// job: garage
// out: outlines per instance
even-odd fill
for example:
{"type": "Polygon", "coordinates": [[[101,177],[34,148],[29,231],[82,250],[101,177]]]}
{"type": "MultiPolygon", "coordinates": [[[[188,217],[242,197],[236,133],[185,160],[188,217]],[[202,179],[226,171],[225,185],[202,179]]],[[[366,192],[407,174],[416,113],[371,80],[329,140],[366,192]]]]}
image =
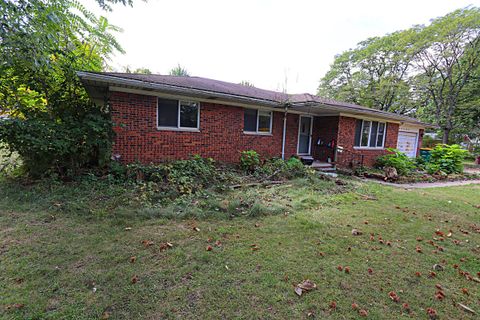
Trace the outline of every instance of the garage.
{"type": "Polygon", "coordinates": [[[397,148],[400,151],[404,153],[409,157],[413,158],[416,157],[417,149],[418,133],[412,132],[403,131],[399,131],[398,137],[397,148]]]}

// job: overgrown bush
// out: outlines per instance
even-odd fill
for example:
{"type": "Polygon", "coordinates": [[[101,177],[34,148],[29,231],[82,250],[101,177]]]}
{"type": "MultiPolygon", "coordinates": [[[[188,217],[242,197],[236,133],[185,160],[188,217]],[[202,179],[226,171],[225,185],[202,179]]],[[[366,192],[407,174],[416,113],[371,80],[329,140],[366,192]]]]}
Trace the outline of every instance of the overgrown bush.
{"type": "Polygon", "coordinates": [[[196,155],[189,159],[154,165],[131,164],[126,166],[126,178],[129,180],[134,180],[139,182],[154,183],[147,186],[155,192],[165,194],[172,196],[176,196],[184,194],[191,194],[208,187],[216,185],[228,179],[223,171],[216,169],[214,160],[210,158],[203,158],[196,155]]]}
{"type": "Polygon", "coordinates": [[[292,157],[288,160],[283,160],[279,158],[275,158],[268,160],[260,167],[258,169],[256,173],[257,175],[270,178],[290,179],[298,177],[305,177],[311,172],[311,168],[306,167],[298,158],[292,157]]]}
{"type": "Polygon", "coordinates": [[[468,153],[468,151],[463,149],[458,145],[437,145],[431,152],[430,162],[426,164],[426,169],[428,173],[433,174],[439,173],[441,172],[446,174],[459,173],[463,173],[463,161],[465,157],[468,153]]]}
{"type": "Polygon", "coordinates": [[[376,167],[380,168],[391,167],[396,168],[398,175],[407,175],[415,169],[415,165],[414,161],[405,154],[396,149],[392,148],[386,148],[389,153],[378,157],[376,160],[376,167]]]}
{"type": "Polygon", "coordinates": [[[260,157],[259,155],[256,151],[252,150],[245,150],[247,151],[242,151],[240,157],[240,165],[242,169],[250,173],[253,173],[260,163],[260,157]]]}

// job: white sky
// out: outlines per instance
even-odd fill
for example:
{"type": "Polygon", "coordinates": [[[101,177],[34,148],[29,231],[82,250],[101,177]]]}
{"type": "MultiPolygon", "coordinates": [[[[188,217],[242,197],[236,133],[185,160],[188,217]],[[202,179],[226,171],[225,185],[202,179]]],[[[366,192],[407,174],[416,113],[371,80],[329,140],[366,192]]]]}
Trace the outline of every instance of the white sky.
{"type": "Polygon", "coordinates": [[[93,12],[106,16],[111,24],[121,27],[124,31],[116,36],[127,54],[114,56],[110,65],[119,72],[127,65],[131,68],[146,67],[155,73],[166,74],[179,63],[193,76],[199,76],[237,83],[243,80],[249,81],[259,88],[278,90],[286,89],[289,93],[316,92],[320,79],[328,69],[336,54],[353,47],[360,41],[372,36],[377,36],[407,28],[415,24],[426,24],[431,19],[471,4],[480,6],[480,0],[362,0],[316,0],[291,0],[150,0],[146,2],[134,0],[134,8],[116,5],[113,12],[102,12],[93,0],[80,0],[93,12]]]}

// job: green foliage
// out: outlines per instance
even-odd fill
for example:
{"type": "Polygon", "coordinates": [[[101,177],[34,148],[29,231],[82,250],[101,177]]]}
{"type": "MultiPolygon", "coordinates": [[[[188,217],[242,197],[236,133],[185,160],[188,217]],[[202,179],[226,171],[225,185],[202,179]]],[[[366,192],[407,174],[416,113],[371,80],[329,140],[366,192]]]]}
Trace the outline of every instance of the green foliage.
{"type": "Polygon", "coordinates": [[[148,187],[153,188],[153,192],[165,194],[168,198],[173,198],[180,195],[195,193],[206,188],[217,185],[220,182],[225,180],[222,172],[215,167],[213,159],[209,158],[203,158],[199,156],[194,156],[188,160],[182,160],[155,165],[151,165],[133,164],[127,165],[126,174],[126,179],[140,182],[151,183],[148,187]]]}
{"type": "Polygon", "coordinates": [[[245,150],[247,151],[242,151],[240,157],[240,167],[244,170],[248,172],[253,173],[260,163],[260,157],[259,155],[256,151],[252,150],[245,150]]]}
{"type": "Polygon", "coordinates": [[[431,174],[435,174],[441,172],[446,174],[461,173],[463,172],[463,160],[467,155],[469,151],[463,149],[458,145],[437,145],[431,152],[431,157],[430,162],[426,164],[426,168],[427,172],[431,174]]]}
{"type": "Polygon", "coordinates": [[[311,169],[307,168],[298,158],[292,157],[288,160],[283,160],[279,158],[274,158],[267,161],[260,167],[258,169],[255,173],[260,176],[268,177],[271,179],[275,178],[278,179],[289,179],[301,177],[307,177],[311,173],[311,169]]]}
{"type": "Polygon", "coordinates": [[[390,148],[386,148],[389,153],[378,157],[376,161],[376,166],[380,168],[391,167],[396,168],[398,175],[407,175],[415,169],[415,163],[405,154],[396,149],[390,148]]]}
{"type": "Polygon", "coordinates": [[[176,67],[170,70],[169,74],[173,76],[181,76],[186,77],[190,76],[189,72],[179,64],[176,67]]]}
{"type": "MultiPolygon", "coordinates": [[[[0,24],[0,110],[10,118],[0,124],[0,141],[19,154],[29,174],[33,176],[45,175],[55,172],[61,175],[74,175],[84,168],[96,166],[105,166],[109,160],[112,131],[108,110],[92,104],[76,74],[76,70],[101,71],[106,66],[105,62],[114,51],[124,52],[111,33],[121,30],[109,24],[105,17],[96,17],[75,0],[55,0],[49,1],[33,0],[7,1],[0,2],[0,10],[5,23],[0,24]]],[[[127,1],[98,1],[103,6],[115,2],[131,3],[127,1]]]]}

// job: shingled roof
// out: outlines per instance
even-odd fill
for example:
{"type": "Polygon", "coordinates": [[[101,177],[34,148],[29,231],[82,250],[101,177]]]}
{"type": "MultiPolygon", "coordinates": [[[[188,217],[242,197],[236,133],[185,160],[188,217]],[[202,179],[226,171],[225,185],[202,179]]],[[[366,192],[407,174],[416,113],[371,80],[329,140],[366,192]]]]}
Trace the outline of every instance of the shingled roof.
{"type": "Polygon", "coordinates": [[[98,73],[92,72],[78,72],[77,74],[86,85],[98,84],[103,82],[112,85],[131,86],[153,90],[189,93],[193,95],[211,95],[211,98],[222,98],[227,97],[231,100],[237,99],[243,102],[249,100],[278,107],[282,107],[288,103],[292,108],[304,106],[330,108],[343,112],[350,112],[364,114],[375,115],[384,118],[392,119],[429,126],[429,125],[421,122],[417,119],[398,114],[365,107],[351,103],[341,102],[307,93],[299,94],[292,94],[262,89],[250,86],[194,76],[177,76],[153,74],[140,74],[109,72],[98,73]]]}

